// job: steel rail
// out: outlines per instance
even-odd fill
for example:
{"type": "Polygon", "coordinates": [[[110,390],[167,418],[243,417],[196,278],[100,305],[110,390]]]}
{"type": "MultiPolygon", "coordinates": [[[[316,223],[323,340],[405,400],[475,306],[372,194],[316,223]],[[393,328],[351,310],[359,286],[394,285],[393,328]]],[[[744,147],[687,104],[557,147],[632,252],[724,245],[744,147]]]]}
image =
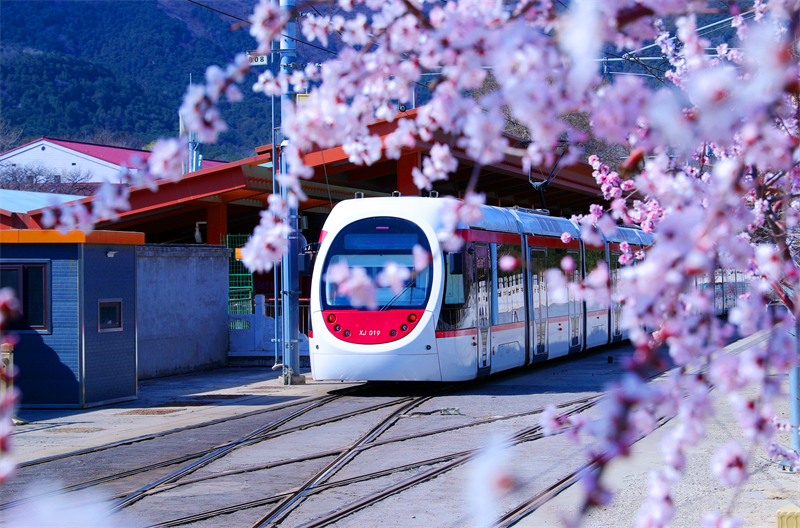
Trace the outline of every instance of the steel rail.
{"type": "MultiPolygon", "coordinates": [[[[222,418],[151,434],[118,441],[94,447],[52,456],[16,464],[18,469],[46,463],[70,457],[93,453],[117,447],[128,445],[158,438],[177,433],[206,427],[280,410],[330,397],[326,395],[302,399],[280,404],[264,409],[252,411],[230,417],[222,418]]],[[[347,395],[364,389],[365,385],[360,385],[353,387],[331,391],[341,396],[347,395]]]]}
{"type": "MultiPolygon", "coordinates": [[[[542,492],[525,501],[493,522],[492,528],[505,528],[515,525],[525,517],[536,511],[541,506],[574,484],[585,473],[597,467],[597,462],[589,462],[576,471],[565,477],[542,492]]],[[[722,350],[728,355],[736,355],[749,348],[759,345],[771,337],[773,331],[768,331],[751,341],[729,350],[722,350]]],[[[670,421],[674,417],[661,417],[653,431],[639,436],[631,445],[635,444],[648,436],[670,421]]],[[[709,369],[707,364],[698,368],[697,373],[704,373],[709,369]]],[[[661,374],[650,376],[652,380],[661,374]]],[[[710,385],[710,390],[713,390],[713,385],[710,385]]]]}
{"type": "MultiPolygon", "coordinates": [[[[458,456],[439,467],[431,469],[358,500],[322,517],[301,525],[297,528],[315,528],[325,526],[364,508],[376,503],[390,496],[426,481],[430,480],[475,458],[480,455],[484,448],[482,447],[447,456],[451,458],[458,456]]],[[[523,442],[540,439],[546,436],[541,433],[541,426],[537,424],[517,432],[506,439],[500,445],[509,447],[523,442]]],[[[586,403],[567,412],[568,415],[585,411],[595,405],[602,397],[598,396],[595,400],[586,403]]]]}
{"type": "MultiPolygon", "coordinates": [[[[256,528],[260,528],[268,524],[278,522],[287,514],[289,510],[301,502],[311,489],[323,482],[347,463],[360,452],[358,448],[376,438],[392,425],[397,417],[432,398],[432,394],[415,398],[415,399],[383,420],[355,443],[348,448],[333,461],[311,478],[296,491],[286,498],[252,526],[256,528]]],[[[451,385],[436,391],[437,393],[449,390],[451,385]]]]}
{"type": "Polygon", "coordinates": [[[328,396],[315,397],[297,402],[292,402],[267,409],[257,410],[226,418],[221,418],[198,424],[186,426],[156,433],[141,436],[118,441],[94,447],[38,459],[17,464],[18,469],[29,467],[67,458],[81,455],[94,453],[113,448],[133,444],[158,438],[177,433],[211,426],[227,422],[270,412],[281,410],[324,398],[328,396]]]}
{"type": "MultiPolygon", "coordinates": [[[[325,526],[355,512],[378,502],[389,496],[436,477],[441,474],[465,463],[473,459],[480,454],[481,449],[476,449],[438,468],[434,468],[430,470],[361,499],[323,517],[302,525],[297,528],[316,528],[325,526]]],[[[523,442],[542,438],[541,427],[539,424],[522,430],[509,437],[503,444],[511,446],[523,442]]],[[[595,396],[579,399],[586,402],[564,413],[570,415],[588,410],[607,397],[607,392],[595,396]]],[[[676,367],[670,367],[652,375],[646,379],[651,381],[676,367]]],[[[556,406],[561,407],[566,406],[569,402],[556,406]]]]}
{"type": "Polygon", "coordinates": [[[146,491],[158,487],[159,485],[171,483],[187,475],[225,455],[245,442],[257,436],[272,430],[313,409],[342,397],[342,395],[328,397],[310,404],[282,418],[264,426],[243,437],[239,440],[228,445],[217,449],[185,467],[154,482],[138,489],[124,498],[115,502],[108,508],[108,512],[116,512],[134,503],[144,497],[146,491]]]}
{"type": "MultiPolygon", "coordinates": [[[[345,451],[347,447],[335,449],[283,460],[213,474],[177,482],[162,486],[157,489],[150,490],[147,494],[151,495],[186,485],[228,476],[264,470],[286,465],[338,455],[345,451]]],[[[411,440],[480,425],[536,414],[543,412],[545,408],[539,408],[534,410],[498,417],[489,418],[455,426],[435,429],[373,442],[358,448],[362,452],[372,448],[398,442],[411,440]]],[[[599,398],[599,396],[591,396],[557,404],[556,408],[562,408],[599,398]]],[[[438,459],[410,464],[414,466],[435,464],[438,459]]],[[[387,471],[402,471],[405,466],[401,466],[387,471]]],[[[444,458],[451,457],[453,455],[445,455],[444,458]]],[[[322,486],[318,486],[314,489],[318,489],[322,486]]],[[[457,455],[466,454],[462,452],[457,455]]]]}
{"type": "MultiPolygon", "coordinates": [[[[490,526],[493,528],[504,528],[512,526],[519,522],[525,517],[531,514],[544,504],[580,480],[582,476],[598,467],[599,463],[595,460],[587,463],[552,485],[545,490],[535,495],[517,506],[494,521],[490,526]]],[[[653,431],[639,436],[630,445],[634,445],[654,432],[671,420],[672,417],[661,417],[653,431]]]]}
{"type": "MultiPolygon", "coordinates": [[[[319,484],[307,491],[307,495],[313,495],[330,489],[375,479],[396,473],[421,467],[450,461],[456,458],[469,456],[473,457],[481,452],[485,447],[480,447],[399,466],[343,480],[319,484]]],[[[167,521],[149,526],[151,528],[177,526],[211,518],[245,509],[271,504],[298,492],[300,487],[271,496],[167,521]]],[[[585,404],[567,412],[568,415],[584,411],[596,404],[605,394],[594,395],[556,404],[556,408],[562,408],[579,403],[585,404]]],[[[537,424],[516,433],[510,437],[514,445],[544,438],[540,431],[542,427],[537,424]]],[[[343,450],[334,450],[274,463],[272,467],[311,459],[340,454],[343,450]]],[[[259,470],[263,466],[252,466],[252,467],[200,478],[194,480],[208,480],[221,476],[259,470]]],[[[361,448],[362,450],[377,446],[410,439],[413,434],[372,443],[361,448]]],[[[442,430],[428,431],[417,434],[420,437],[440,432],[453,430],[452,426],[442,430]]],[[[480,423],[488,423],[517,416],[492,418],[480,421],[480,423]]],[[[543,412],[544,408],[517,414],[521,416],[543,412]]],[[[187,481],[170,485],[167,489],[191,483],[187,481]]],[[[455,428],[470,427],[479,423],[469,423],[455,428]]],[[[437,475],[431,475],[427,480],[437,475]]],[[[449,467],[440,472],[449,470],[449,467]]],[[[416,484],[415,482],[404,487],[416,484]]]]}
{"type": "MultiPolygon", "coordinates": [[[[482,448],[478,448],[379,471],[344,480],[319,484],[306,491],[307,495],[315,494],[329,489],[374,479],[428,465],[451,461],[446,467],[437,468],[364,499],[332,514],[302,526],[306,528],[326,525],[402,490],[434,477],[470,460],[480,452],[482,448]]],[[[513,415],[491,418],[457,426],[452,426],[374,442],[356,449],[361,451],[377,446],[450,431],[487,423],[540,413],[544,410],[542,408],[513,415]]],[[[251,507],[273,503],[287,496],[290,492],[284,493],[254,501],[163,523],[153,526],[175,526],[196,520],[201,520],[251,507]]],[[[567,415],[585,411],[598,403],[607,394],[603,393],[593,396],[585,397],[557,404],[558,409],[581,403],[586,404],[568,411],[567,415]]],[[[510,442],[514,445],[543,438],[540,426],[536,425],[519,432],[512,436],[510,442]]],[[[754,341],[725,352],[735,354],[764,341],[769,335],[763,335],[754,341]]],[[[306,459],[339,454],[339,449],[284,461],[290,463],[306,459]]],[[[675,367],[671,367],[648,377],[648,380],[653,380],[675,367]]],[[[262,468],[255,466],[229,473],[256,471],[262,468]]],[[[670,419],[662,419],[659,428],[670,419]]],[[[216,478],[210,476],[201,479],[216,478]]]]}
{"type": "MultiPolygon", "coordinates": [[[[238,441],[224,443],[212,448],[115,474],[88,481],[2,504],[0,504],[0,511],[15,507],[49,497],[89,488],[97,485],[164,467],[181,463],[208,455],[218,449],[237,444],[238,441]]],[[[331,423],[391,406],[399,404],[410,399],[412,397],[402,397],[397,399],[315,421],[285,429],[266,433],[240,443],[237,447],[243,447],[295,432],[331,423]]],[[[337,450],[328,455],[312,456],[310,459],[339,454],[342,450],[337,450]]],[[[283,465],[284,463],[262,465],[260,469],[267,469],[275,465],[283,465]]],[[[204,479],[215,478],[216,474],[201,478],[204,479]]],[[[164,489],[170,489],[176,486],[172,485],[164,489]]],[[[147,495],[154,494],[153,489],[147,495]]],[[[113,499],[121,498],[115,495],[113,499]]],[[[159,490],[165,487],[160,486],[159,490]]]]}

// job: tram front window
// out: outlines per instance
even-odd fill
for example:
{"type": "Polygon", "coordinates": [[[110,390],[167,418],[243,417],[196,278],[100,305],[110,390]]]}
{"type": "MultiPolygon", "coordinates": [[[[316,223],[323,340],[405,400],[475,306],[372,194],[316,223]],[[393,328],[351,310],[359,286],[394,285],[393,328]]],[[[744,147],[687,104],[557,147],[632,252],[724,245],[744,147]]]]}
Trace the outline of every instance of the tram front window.
{"type": "Polygon", "coordinates": [[[376,284],[376,298],[378,309],[413,308],[425,308],[429,297],[431,282],[431,266],[415,274],[413,268],[413,247],[418,244],[430,253],[430,246],[422,230],[410,221],[394,218],[373,218],[355,222],[345,227],[335,236],[325,261],[321,289],[323,309],[355,309],[348,297],[338,292],[337,285],[326,280],[327,271],[332,265],[344,263],[352,270],[361,267],[376,284]],[[377,284],[377,277],[390,262],[407,268],[411,277],[403,289],[397,294],[388,287],[382,287],[377,284]]]}

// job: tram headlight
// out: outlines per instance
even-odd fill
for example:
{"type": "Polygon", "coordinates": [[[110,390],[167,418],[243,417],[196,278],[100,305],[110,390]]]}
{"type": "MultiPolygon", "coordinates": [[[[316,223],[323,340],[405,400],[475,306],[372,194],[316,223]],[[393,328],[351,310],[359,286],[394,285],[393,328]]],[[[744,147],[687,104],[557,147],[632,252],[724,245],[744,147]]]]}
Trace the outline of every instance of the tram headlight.
{"type": "Polygon", "coordinates": [[[397,331],[393,329],[392,329],[390,332],[390,336],[394,337],[395,335],[396,337],[397,331]]]}
{"type": "Polygon", "coordinates": [[[337,325],[334,326],[334,331],[338,332],[339,331],[341,330],[341,326],[337,324],[337,325]]]}
{"type": "Polygon", "coordinates": [[[327,317],[327,321],[330,323],[335,323],[336,319],[336,316],[333,314],[329,314],[327,317]]]}
{"type": "Polygon", "coordinates": [[[343,334],[345,337],[349,337],[350,336],[350,332],[349,330],[345,330],[343,334]]]}
{"type": "Polygon", "coordinates": [[[413,323],[417,320],[417,316],[416,315],[412,313],[407,318],[407,319],[409,323],[413,323]]]}
{"type": "Polygon", "coordinates": [[[401,330],[405,332],[406,331],[408,330],[408,326],[406,324],[402,324],[404,325],[401,325],[401,330]]]}

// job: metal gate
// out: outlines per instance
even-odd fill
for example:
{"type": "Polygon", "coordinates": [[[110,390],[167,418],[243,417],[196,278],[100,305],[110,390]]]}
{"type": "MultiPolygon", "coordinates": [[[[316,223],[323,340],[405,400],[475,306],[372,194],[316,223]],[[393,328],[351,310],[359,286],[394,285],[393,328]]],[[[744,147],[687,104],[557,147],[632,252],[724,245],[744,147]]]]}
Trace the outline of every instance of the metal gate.
{"type": "Polygon", "coordinates": [[[253,276],[247,269],[237,256],[236,249],[244,247],[249,239],[250,235],[229,235],[225,235],[225,243],[226,247],[233,250],[229,258],[229,314],[250,314],[254,313],[253,302],[254,297],[253,276]]]}

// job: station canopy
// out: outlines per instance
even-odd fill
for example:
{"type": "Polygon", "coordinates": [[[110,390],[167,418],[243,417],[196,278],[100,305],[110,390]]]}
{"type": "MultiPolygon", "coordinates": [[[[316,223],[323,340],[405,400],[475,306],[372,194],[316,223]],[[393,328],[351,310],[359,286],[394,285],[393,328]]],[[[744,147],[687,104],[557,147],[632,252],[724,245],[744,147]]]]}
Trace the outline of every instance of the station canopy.
{"type": "MultiPolygon", "coordinates": [[[[205,244],[225,244],[225,234],[249,234],[259,222],[259,212],[267,206],[267,200],[272,191],[273,170],[272,145],[257,147],[255,156],[186,174],[177,181],[161,184],[155,193],[144,187],[132,189],[130,195],[131,210],[120,214],[119,219],[100,222],[96,228],[106,230],[144,232],[147,243],[195,243],[195,232],[200,228],[205,244]]],[[[602,201],[602,194],[592,175],[592,168],[587,163],[536,167],[529,172],[524,170],[518,153],[525,144],[521,139],[508,135],[511,147],[500,162],[479,167],[457,146],[454,138],[441,135],[433,139],[449,144],[459,163],[458,169],[445,181],[435,181],[432,188],[442,196],[463,197],[474,171],[479,170],[478,192],[486,193],[486,204],[512,207],[541,208],[540,198],[532,183],[541,182],[552,175],[553,179],[544,193],[547,208],[554,217],[587,213],[590,204],[602,201]]],[[[341,147],[313,151],[304,156],[305,163],[314,169],[314,177],[301,183],[308,200],[300,204],[300,214],[307,217],[308,226],[304,234],[309,241],[316,241],[327,214],[335,204],[360,192],[366,197],[391,195],[392,191],[398,191],[403,195],[428,195],[415,187],[411,174],[414,167],[419,167],[433,144],[418,139],[414,148],[405,148],[399,160],[383,158],[371,166],[361,166],[351,163],[341,147]]],[[[41,229],[42,208],[20,214],[20,222],[30,229],[41,229]]],[[[385,137],[396,128],[397,122],[380,121],[370,127],[372,133],[385,137]]],[[[90,208],[94,197],[80,199],[90,208]]],[[[404,115],[413,119],[417,110],[410,110],[404,115]]]]}

